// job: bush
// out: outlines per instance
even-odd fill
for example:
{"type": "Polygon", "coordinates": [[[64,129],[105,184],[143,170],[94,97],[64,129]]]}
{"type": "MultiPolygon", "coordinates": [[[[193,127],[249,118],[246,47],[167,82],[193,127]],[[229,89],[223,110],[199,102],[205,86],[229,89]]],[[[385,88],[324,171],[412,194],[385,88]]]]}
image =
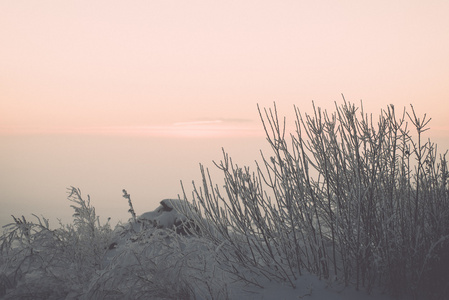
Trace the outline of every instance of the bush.
{"type": "Polygon", "coordinates": [[[393,104],[382,111],[376,122],[371,115],[344,100],[343,106],[336,106],[336,112],[330,114],[314,106],[313,115],[303,114],[295,107],[296,119],[296,132],[287,137],[285,133],[285,120],[279,121],[276,109],[258,109],[272,152],[268,157],[262,153],[262,161],[253,172],[247,167],[240,168],[223,150],[224,159],[216,165],[224,174],[223,190],[213,183],[208,171],[201,165],[202,185],[198,187],[193,182],[192,202],[208,224],[213,224],[214,230],[204,227],[203,235],[212,240],[225,243],[230,248],[228,272],[237,278],[251,282],[255,275],[264,276],[272,280],[288,282],[291,286],[303,272],[313,273],[322,278],[338,279],[357,288],[364,287],[369,291],[376,286],[388,289],[392,294],[418,297],[433,296],[437,299],[449,291],[447,285],[429,286],[438,271],[449,267],[447,258],[449,231],[449,196],[447,182],[449,176],[446,154],[437,156],[436,146],[429,141],[423,142],[423,134],[430,119],[417,117],[412,106],[410,114],[405,110],[397,117],[393,104]],[[412,137],[406,119],[410,120],[417,137],[412,137]],[[245,267],[250,273],[236,272],[236,265],[245,267]],[[435,268],[438,262],[445,262],[445,267],[435,268]]]}
{"type": "MultiPolygon", "coordinates": [[[[55,230],[50,229],[48,220],[36,217],[37,222],[30,222],[24,218],[14,218],[14,223],[8,225],[0,240],[0,298],[5,299],[166,299],[227,299],[228,295],[226,274],[219,268],[213,267],[215,263],[223,259],[212,242],[189,234],[176,234],[182,224],[176,224],[177,227],[161,229],[141,222],[136,217],[129,194],[124,190],[124,196],[128,201],[132,218],[124,225],[120,224],[112,231],[108,223],[101,225],[88,196],[88,200],[84,200],[79,189],[72,187],[69,191],[68,200],[73,203],[74,215],[73,225],[60,224],[60,228],[55,230]]],[[[194,231],[188,228],[181,233],[194,231]]],[[[191,225],[187,219],[186,227],[191,225]]],[[[182,210],[188,210],[186,205],[182,210]]]]}
{"type": "Polygon", "coordinates": [[[215,268],[213,263],[220,259],[212,243],[202,239],[180,235],[172,230],[156,229],[137,233],[125,243],[120,243],[110,262],[95,277],[90,284],[85,296],[86,299],[194,299],[228,299],[225,275],[219,268],[215,268]]]}
{"type": "Polygon", "coordinates": [[[105,250],[110,243],[112,236],[112,231],[108,223],[101,225],[95,213],[95,208],[90,205],[90,197],[86,202],[82,197],[80,190],[72,187],[69,191],[68,200],[73,203],[72,207],[75,211],[73,225],[60,225],[60,229],[51,230],[47,219],[35,216],[38,222],[28,222],[25,217],[19,218],[13,217],[15,222],[6,226],[8,230],[1,236],[0,257],[0,295],[8,299],[60,299],[69,296],[75,298],[83,294],[84,290],[94,274],[100,268],[105,250]]]}

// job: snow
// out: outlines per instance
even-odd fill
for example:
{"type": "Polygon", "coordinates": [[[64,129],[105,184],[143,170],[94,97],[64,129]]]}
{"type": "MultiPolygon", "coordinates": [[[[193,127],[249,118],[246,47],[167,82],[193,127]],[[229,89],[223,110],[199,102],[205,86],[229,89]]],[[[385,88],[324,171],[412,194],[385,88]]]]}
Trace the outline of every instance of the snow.
{"type": "Polygon", "coordinates": [[[148,212],[144,213],[137,218],[137,222],[144,224],[152,224],[158,228],[165,228],[169,229],[174,227],[176,223],[181,222],[187,221],[187,218],[174,207],[184,207],[186,202],[176,199],[165,199],[160,202],[161,205],[153,211],[148,212]]]}
{"type": "MultiPolygon", "coordinates": [[[[0,292],[0,299],[40,298],[56,299],[182,299],[277,300],[283,299],[338,300],[391,300],[392,298],[375,290],[368,294],[366,290],[357,291],[336,281],[321,279],[312,274],[304,273],[293,281],[295,288],[285,282],[269,279],[234,260],[230,261],[232,247],[224,241],[207,239],[196,231],[193,233],[180,230],[183,225],[201,221],[200,215],[194,216],[197,211],[186,202],[175,199],[163,199],[155,210],[146,212],[102,236],[101,229],[93,236],[83,222],[77,231],[72,231],[73,227],[62,228],[55,231],[46,231],[40,226],[33,239],[26,238],[27,242],[19,247],[12,247],[0,260],[0,292]],[[53,240],[54,235],[65,238],[53,240]],[[26,246],[29,242],[31,247],[31,253],[26,246]],[[68,243],[60,246],[66,239],[68,243]]],[[[85,207],[78,212],[83,214],[93,208],[85,207]]],[[[29,226],[34,227],[28,222],[20,225],[29,226]]],[[[235,233],[236,243],[240,237],[235,233]]],[[[256,268],[270,268],[257,266],[256,268]]]]}
{"type": "MultiPolygon", "coordinates": [[[[176,227],[176,222],[180,220],[184,222],[189,219],[178,209],[184,207],[186,202],[175,199],[163,199],[155,210],[143,213],[137,219],[137,223],[131,222],[120,230],[116,231],[116,240],[104,256],[102,275],[106,278],[115,277],[119,278],[128,276],[127,272],[137,264],[146,264],[135,257],[150,257],[155,255],[161,258],[159,266],[153,265],[154,269],[171,267],[173,273],[170,279],[174,282],[184,276],[210,278],[210,286],[218,294],[223,293],[219,299],[224,298],[233,300],[244,299],[257,300],[302,299],[319,300],[323,299],[336,300],[389,300],[394,299],[378,291],[368,292],[364,290],[357,291],[353,288],[344,286],[340,283],[334,281],[321,279],[312,274],[303,274],[294,282],[296,289],[284,283],[275,282],[262,278],[255,279],[264,287],[251,286],[241,281],[230,280],[229,276],[215,268],[211,272],[212,259],[225,247],[224,243],[212,246],[202,241],[199,237],[175,235],[169,230],[176,227]],[[173,260],[179,259],[183,265],[185,256],[173,250],[177,246],[184,252],[194,253],[189,259],[186,268],[177,270],[178,263],[173,260]],[[202,274],[195,274],[188,268],[194,264],[193,269],[203,269],[202,274]],[[167,245],[172,245],[172,247],[163,248],[167,245]]],[[[195,284],[197,289],[196,294],[197,299],[209,299],[210,295],[200,283],[195,284]]],[[[160,278],[163,284],[166,279],[160,278]]],[[[147,280],[154,280],[150,276],[147,280]]]]}
{"type": "Polygon", "coordinates": [[[263,300],[278,300],[283,299],[287,300],[292,299],[321,300],[390,300],[394,299],[377,291],[369,294],[365,291],[357,291],[351,288],[347,287],[346,288],[340,284],[318,279],[316,276],[308,274],[302,276],[295,282],[296,286],[296,290],[287,286],[283,286],[277,283],[267,283],[263,289],[249,289],[238,294],[232,299],[249,299],[254,300],[258,299],[263,300]]]}

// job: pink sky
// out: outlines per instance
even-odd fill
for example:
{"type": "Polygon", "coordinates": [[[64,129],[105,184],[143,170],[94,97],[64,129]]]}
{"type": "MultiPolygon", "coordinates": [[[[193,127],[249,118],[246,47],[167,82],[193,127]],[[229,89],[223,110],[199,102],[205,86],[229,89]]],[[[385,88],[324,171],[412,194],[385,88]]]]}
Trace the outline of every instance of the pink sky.
{"type": "Polygon", "coordinates": [[[255,103],[267,106],[276,100],[282,113],[291,112],[293,104],[310,111],[312,99],[318,105],[329,109],[334,100],[341,101],[340,93],[356,103],[362,99],[367,110],[376,113],[390,103],[403,107],[413,103],[419,113],[428,113],[433,119],[432,126],[448,137],[449,75],[449,1],[159,1],[27,1],[16,0],[0,2],[0,134],[48,132],[129,132],[146,128],[157,135],[172,134],[187,124],[186,131],[204,131],[206,127],[213,126],[210,132],[215,134],[218,127],[232,135],[243,128],[246,133],[260,127],[255,103]]]}

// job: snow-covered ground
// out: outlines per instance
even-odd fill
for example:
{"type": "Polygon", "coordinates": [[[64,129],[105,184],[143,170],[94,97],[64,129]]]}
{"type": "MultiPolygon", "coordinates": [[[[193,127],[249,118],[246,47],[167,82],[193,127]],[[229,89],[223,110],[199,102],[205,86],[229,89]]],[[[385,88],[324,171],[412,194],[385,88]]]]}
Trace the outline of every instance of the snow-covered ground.
{"type": "Polygon", "coordinates": [[[241,292],[235,294],[231,299],[250,299],[277,300],[286,299],[327,300],[392,300],[393,298],[385,294],[378,291],[374,291],[369,294],[365,291],[357,291],[353,288],[345,287],[337,283],[331,283],[327,281],[319,280],[315,275],[303,275],[295,282],[296,286],[296,289],[276,283],[267,283],[263,289],[242,289],[241,292]]]}
{"type": "Polygon", "coordinates": [[[73,189],[69,199],[78,205],[71,206],[76,210],[74,225],[50,231],[45,220],[34,223],[19,218],[2,237],[0,264],[0,299],[196,299],[200,300],[213,299],[250,299],[279,300],[283,299],[338,300],[367,300],[372,299],[389,300],[394,298],[375,290],[369,293],[364,289],[357,291],[352,287],[345,287],[337,281],[321,280],[314,275],[305,272],[289,283],[263,274],[276,274],[269,266],[242,266],[232,252],[234,248],[219,239],[211,240],[203,237],[197,226],[202,217],[197,216],[196,221],[191,218],[197,211],[185,201],[164,199],[155,210],[144,213],[111,230],[96,223],[94,208],[82,200],[78,190],[73,189]]]}
{"type": "MultiPolygon", "coordinates": [[[[179,230],[180,226],[190,220],[176,209],[185,205],[185,201],[166,199],[161,201],[160,206],[153,211],[146,212],[137,217],[137,222],[131,221],[116,231],[115,239],[104,257],[102,274],[107,280],[97,281],[98,287],[110,289],[107,281],[111,281],[120,286],[125,280],[122,270],[138,270],[135,265],[148,266],[149,261],[144,257],[151,257],[156,258],[149,264],[154,273],[161,272],[160,282],[154,284],[159,288],[164,288],[159,285],[167,284],[167,289],[171,289],[177,282],[181,285],[189,280],[190,288],[194,288],[197,299],[253,299],[278,300],[282,299],[343,300],[394,299],[389,296],[376,290],[369,293],[365,290],[356,291],[353,287],[346,287],[339,282],[328,280],[321,280],[313,274],[303,274],[294,281],[295,288],[286,283],[271,281],[264,278],[253,278],[260,286],[251,285],[242,281],[238,281],[224,272],[220,271],[214,260],[223,247],[215,247],[197,237],[193,237],[179,230]],[[173,275],[167,268],[171,268],[175,274],[179,268],[179,273],[173,275]],[[186,264],[181,268],[176,259],[186,264]],[[159,260],[160,266],[152,264],[159,260]],[[163,278],[168,274],[169,278],[163,278]]],[[[100,288],[94,296],[104,295],[100,288]]],[[[175,297],[180,297],[178,292],[171,295],[175,297]]]]}

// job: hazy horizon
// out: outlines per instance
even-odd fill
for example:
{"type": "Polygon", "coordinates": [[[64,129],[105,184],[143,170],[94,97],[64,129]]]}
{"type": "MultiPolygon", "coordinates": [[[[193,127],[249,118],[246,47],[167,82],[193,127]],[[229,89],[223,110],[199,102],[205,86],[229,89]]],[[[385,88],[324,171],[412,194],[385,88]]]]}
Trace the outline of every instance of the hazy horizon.
{"type": "Polygon", "coordinates": [[[122,189],[126,189],[131,195],[135,209],[138,214],[155,209],[161,200],[167,198],[177,198],[182,192],[180,181],[182,180],[188,194],[192,191],[192,179],[201,184],[199,163],[211,169],[213,175],[218,173],[212,161],[220,161],[222,157],[222,147],[231,154],[239,165],[252,165],[259,154],[259,149],[265,149],[263,136],[210,138],[201,137],[191,138],[111,135],[40,135],[2,136],[1,157],[8,157],[1,160],[2,178],[0,182],[0,199],[2,199],[2,209],[0,213],[0,226],[13,222],[11,215],[18,217],[24,215],[27,220],[35,220],[31,213],[49,218],[52,226],[57,226],[57,218],[61,218],[64,223],[71,223],[73,211],[70,207],[71,203],[66,200],[68,187],[72,186],[80,188],[86,200],[89,193],[91,200],[91,204],[96,207],[97,213],[103,222],[110,216],[114,225],[119,220],[126,222],[129,217],[127,201],[122,196],[122,189]]]}
{"type": "MultiPolygon", "coordinates": [[[[213,136],[207,135],[204,131],[194,137],[181,134],[162,137],[140,133],[130,134],[30,134],[1,136],[2,141],[0,166],[2,170],[0,185],[0,197],[2,204],[0,215],[0,226],[13,222],[11,215],[18,217],[25,216],[26,220],[36,221],[32,214],[49,218],[52,227],[58,227],[58,217],[65,223],[71,223],[73,211],[67,199],[67,189],[71,186],[80,188],[86,200],[89,193],[91,201],[103,223],[110,217],[113,225],[119,221],[126,222],[130,216],[128,212],[128,204],[122,196],[122,188],[130,192],[137,215],[155,209],[161,199],[182,197],[181,180],[189,198],[192,190],[192,181],[201,186],[200,163],[209,168],[217,185],[222,186],[223,178],[219,170],[214,166],[213,161],[219,162],[222,158],[222,147],[240,167],[249,166],[255,171],[255,160],[261,162],[260,150],[266,155],[270,154],[269,146],[265,139],[261,122],[258,122],[259,129],[255,126],[250,135],[213,136]]],[[[438,145],[438,152],[443,153],[449,149],[449,139],[444,131],[433,130],[431,121],[430,130],[424,133],[425,142],[429,138],[438,145]]],[[[293,120],[287,120],[287,133],[294,133],[292,125],[293,120]]],[[[412,129],[411,134],[416,136],[412,129]]]]}

